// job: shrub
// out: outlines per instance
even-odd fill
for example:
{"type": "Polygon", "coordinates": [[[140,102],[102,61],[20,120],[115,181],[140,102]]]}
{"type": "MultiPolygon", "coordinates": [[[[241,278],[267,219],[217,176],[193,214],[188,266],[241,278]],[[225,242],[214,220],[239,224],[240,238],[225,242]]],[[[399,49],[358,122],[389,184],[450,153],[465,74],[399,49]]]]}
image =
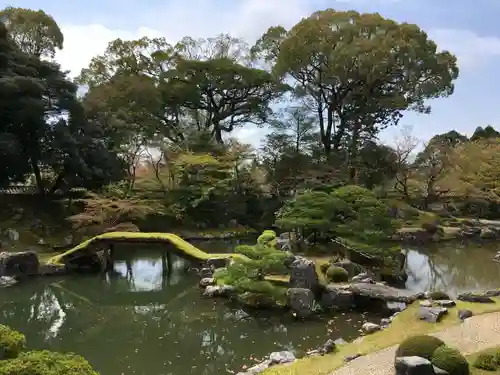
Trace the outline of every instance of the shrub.
{"type": "Polygon", "coordinates": [[[433,353],[440,347],[446,345],[443,341],[437,338],[432,336],[422,335],[416,335],[408,338],[401,343],[398,348],[396,352],[396,357],[417,356],[425,358],[431,360],[433,353]]]}
{"type": "Polygon", "coordinates": [[[431,358],[431,361],[433,365],[445,371],[450,375],[469,375],[470,373],[469,365],[465,357],[457,350],[444,345],[437,348],[434,352],[431,358]]]}
{"type": "Polygon", "coordinates": [[[26,344],[26,340],[25,336],[21,333],[10,328],[4,325],[0,325],[0,348],[1,350],[0,355],[0,359],[8,359],[17,357],[21,351],[25,348],[26,344]]]}
{"type": "Polygon", "coordinates": [[[495,357],[494,353],[482,353],[478,355],[474,361],[473,366],[479,369],[485,370],[488,371],[496,371],[500,365],[495,357]]]}
{"type": "Polygon", "coordinates": [[[20,354],[18,358],[0,361],[0,375],[99,375],[83,357],[73,354],[65,354],[47,351],[33,351],[20,354]]]}
{"type": "Polygon", "coordinates": [[[277,241],[277,235],[275,231],[271,230],[266,230],[258,237],[257,242],[257,244],[262,245],[267,245],[273,247],[276,245],[277,241]]]}
{"type": "Polygon", "coordinates": [[[449,300],[450,298],[450,296],[446,293],[442,291],[434,291],[430,293],[429,292],[429,297],[434,300],[449,300]]]}
{"type": "Polygon", "coordinates": [[[335,282],[347,282],[349,277],[348,273],[344,268],[336,266],[329,266],[326,272],[326,276],[328,280],[328,281],[335,282]]]}
{"type": "Polygon", "coordinates": [[[326,274],[327,270],[330,268],[330,264],[328,263],[322,263],[320,266],[320,271],[324,274],[326,274]]]}

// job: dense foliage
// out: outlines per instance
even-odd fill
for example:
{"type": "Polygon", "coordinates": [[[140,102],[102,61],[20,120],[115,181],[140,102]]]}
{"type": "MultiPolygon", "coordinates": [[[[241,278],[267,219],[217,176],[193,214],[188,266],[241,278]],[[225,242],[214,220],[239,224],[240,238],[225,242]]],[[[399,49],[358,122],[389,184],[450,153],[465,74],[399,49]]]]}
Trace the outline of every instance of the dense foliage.
{"type": "Polygon", "coordinates": [[[443,341],[433,336],[423,335],[419,335],[417,336],[412,336],[408,338],[401,342],[396,351],[396,357],[400,357],[417,356],[425,358],[431,360],[432,356],[436,349],[446,344],[443,341]]]}
{"type": "Polygon", "coordinates": [[[84,358],[78,355],[70,353],[61,353],[44,350],[40,351],[29,351],[25,352],[26,342],[25,336],[20,332],[13,330],[6,326],[0,324],[0,344],[1,348],[0,365],[0,375],[98,375],[84,358]]]}
{"type": "Polygon", "coordinates": [[[452,95],[458,72],[456,56],[439,48],[419,26],[396,22],[378,15],[328,9],[311,14],[289,29],[270,27],[253,46],[226,34],[204,39],[184,38],[172,45],[163,37],[113,41],[72,81],[53,59],[55,51],[64,48],[64,37],[55,19],[42,11],[8,7],[1,11],[0,48],[0,185],[34,184],[40,194],[67,194],[73,188],[84,188],[88,195],[71,200],[70,220],[77,226],[113,224],[154,215],[162,218],[164,227],[186,226],[200,228],[252,226],[261,229],[273,225],[277,210],[279,226],[355,239],[364,242],[387,236],[398,226],[387,214],[386,202],[403,200],[417,211],[432,209],[437,202],[452,214],[500,217],[499,195],[497,191],[499,134],[492,126],[479,127],[470,139],[454,131],[433,137],[416,156],[418,142],[407,132],[391,147],[378,142],[379,131],[388,126],[398,126],[404,111],[430,112],[431,99],[452,95]],[[269,129],[259,150],[235,139],[236,130],[251,130],[254,125],[269,129]],[[76,94],[79,88],[86,92],[81,97],[76,94]]]}

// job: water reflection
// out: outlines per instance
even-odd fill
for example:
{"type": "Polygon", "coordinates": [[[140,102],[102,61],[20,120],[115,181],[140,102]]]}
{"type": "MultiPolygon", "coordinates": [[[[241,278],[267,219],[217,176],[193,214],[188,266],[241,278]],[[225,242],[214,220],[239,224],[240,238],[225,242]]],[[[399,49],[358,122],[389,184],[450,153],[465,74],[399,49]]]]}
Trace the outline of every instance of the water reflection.
{"type": "Polygon", "coordinates": [[[171,374],[219,375],[230,370],[237,370],[243,364],[252,364],[251,358],[261,358],[272,351],[290,349],[304,351],[323,343],[328,338],[355,338],[365,318],[361,315],[338,315],[329,326],[321,320],[306,323],[293,321],[285,316],[256,315],[237,306],[228,305],[224,300],[201,299],[196,276],[185,272],[186,262],[174,257],[169,271],[165,269],[165,261],[158,250],[127,252],[117,256],[114,272],[104,277],[94,276],[82,276],[38,279],[3,291],[0,297],[0,321],[25,333],[31,348],[49,348],[54,350],[78,352],[85,357],[104,375],[135,374],[148,375],[171,374]]]}
{"type": "Polygon", "coordinates": [[[436,290],[445,290],[454,296],[460,292],[492,289],[500,287],[500,265],[492,260],[498,248],[495,244],[448,243],[422,249],[408,249],[407,270],[409,277],[407,283],[408,288],[419,291],[436,290]]]}

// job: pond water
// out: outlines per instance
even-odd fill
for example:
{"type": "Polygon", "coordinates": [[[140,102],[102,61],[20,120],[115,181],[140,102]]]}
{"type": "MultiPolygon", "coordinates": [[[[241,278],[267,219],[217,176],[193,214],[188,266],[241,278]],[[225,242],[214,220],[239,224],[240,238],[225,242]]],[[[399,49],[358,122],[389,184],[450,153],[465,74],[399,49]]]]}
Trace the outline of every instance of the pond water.
{"type": "Polygon", "coordinates": [[[365,320],[379,321],[380,317],[358,314],[343,314],[330,319],[305,322],[294,321],[289,315],[284,313],[269,315],[244,310],[224,300],[203,299],[197,285],[199,277],[185,272],[186,265],[181,258],[174,258],[172,273],[164,272],[160,249],[149,246],[121,251],[117,246],[115,272],[112,276],[73,276],[39,279],[2,290],[0,297],[0,323],[10,326],[26,334],[30,349],[48,349],[81,354],[103,375],[218,375],[240,370],[243,365],[251,365],[271,352],[282,350],[307,351],[324,343],[328,338],[349,340],[359,336],[359,328],[365,320]]]}
{"type": "Polygon", "coordinates": [[[500,263],[494,262],[493,258],[499,249],[499,245],[493,242],[489,243],[465,243],[449,242],[421,248],[407,248],[407,267],[408,279],[406,285],[408,289],[419,291],[436,290],[443,290],[454,296],[461,292],[486,290],[500,288],[500,263]]]}
{"type": "MultiPolygon", "coordinates": [[[[273,351],[292,350],[299,354],[322,344],[328,339],[342,338],[349,340],[359,336],[359,329],[364,321],[378,322],[381,317],[367,314],[340,314],[331,318],[305,322],[294,321],[287,313],[274,314],[245,310],[222,299],[203,299],[197,285],[198,277],[185,271],[187,264],[181,258],[174,258],[172,272],[165,272],[159,247],[118,246],[116,250],[117,261],[114,274],[105,276],[69,276],[62,278],[42,278],[2,290],[0,297],[0,322],[26,333],[30,349],[48,349],[81,354],[103,375],[219,375],[240,370],[243,365],[251,365],[273,351]]],[[[419,291],[442,289],[451,292],[500,288],[500,265],[492,261],[496,248],[495,244],[486,245],[449,243],[423,249],[408,248],[407,270],[409,275],[406,287],[419,291]]],[[[239,241],[213,241],[192,243],[209,252],[230,251],[239,241]]]]}

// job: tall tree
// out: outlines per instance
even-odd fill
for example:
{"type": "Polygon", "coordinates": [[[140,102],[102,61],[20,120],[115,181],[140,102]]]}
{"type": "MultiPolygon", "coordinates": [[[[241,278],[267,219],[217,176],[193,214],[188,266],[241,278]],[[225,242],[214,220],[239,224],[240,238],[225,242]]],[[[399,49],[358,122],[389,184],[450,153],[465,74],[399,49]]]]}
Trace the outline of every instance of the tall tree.
{"type": "Polygon", "coordinates": [[[49,57],[53,58],[57,49],[62,49],[64,38],[62,32],[53,17],[40,10],[37,11],[29,9],[12,7],[8,7],[0,11],[0,18],[4,23],[12,39],[24,53],[37,57],[49,57]]]}
{"type": "Polygon", "coordinates": [[[340,148],[342,139],[347,132],[358,132],[362,130],[376,134],[378,127],[398,123],[403,111],[410,109],[428,113],[431,107],[424,103],[426,99],[448,96],[453,93],[453,81],[459,76],[455,56],[446,51],[438,52],[436,44],[428,38],[426,33],[415,25],[398,23],[384,18],[378,14],[361,14],[354,11],[342,12],[329,9],[313,13],[288,30],[281,27],[272,27],[262,36],[252,50],[256,56],[260,56],[273,63],[273,72],[279,76],[292,78],[295,84],[296,94],[307,98],[317,114],[324,151],[328,155],[340,148]]]}

